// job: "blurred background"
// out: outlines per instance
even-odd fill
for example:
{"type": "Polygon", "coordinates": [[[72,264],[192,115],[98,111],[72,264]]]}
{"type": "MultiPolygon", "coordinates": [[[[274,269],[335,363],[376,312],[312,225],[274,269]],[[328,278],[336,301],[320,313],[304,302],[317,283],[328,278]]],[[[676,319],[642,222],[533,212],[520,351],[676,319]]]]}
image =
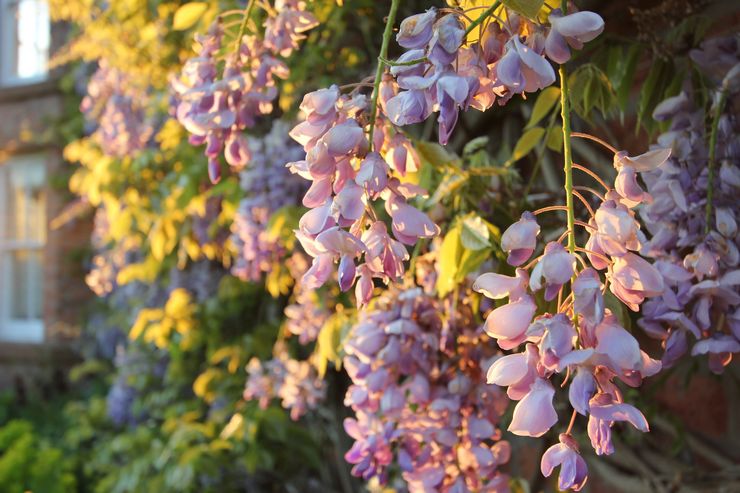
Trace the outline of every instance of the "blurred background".
{"type": "MultiPolygon", "coordinates": [[[[263,407],[242,398],[249,360],[268,358],[284,329],[284,310],[296,302],[285,257],[277,259],[255,279],[235,269],[240,252],[230,237],[244,191],[235,173],[213,188],[208,182],[202,151],[187,144],[187,136],[172,115],[168,85],[193,53],[193,34],[204,31],[219,12],[244,8],[243,3],[208,1],[186,27],[173,28],[174,14],[186,1],[145,0],[0,0],[0,492],[259,492],[362,491],[367,487],[351,476],[342,456],[352,443],[341,427],[346,374],[330,369],[326,375],[328,393],[318,409],[295,422],[279,402],[263,407]],[[94,107],[101,90],[94,85],[101,66],[115,70],[121,97],[117,106],[94,107]]],[[[593,465],[590,491],[740,491],[740,373],[735,362],[720,378],[691,361],[640,390],[649,403],[654,434],[620,436],[619,454],[593,465]]],[[[630,79],[620,90],[612,76],[614,93],[596,101],[602,111],[591,122],[597,132],[633,150],[646,148],[656,130],[643,120],[659,100],[677,90],[679,59],[707,33],[738,33],[738,1],[579,1],[605,18],[608,37],[598,45],[610,54],[595,62],[604,69],[632,58],[630,79]]],[[[304,93],[334,83],[352,83],[372,74],[389,1],[316,0],[310,3],[321,23],[290,63],[291,75],[283,84],[274,113],[290,121],[304,93]]],[[[521,101],[481,114],[465,114],[449,148],[461,155],[466,142],[485,135],[486,160],[500,164],[508,160],[531,110],[521,101]]],[[[557,158],[546,153],[521,160],[517,176],[500,178],[491,188],[503,206],[516,195],[516,185],[540,166],[542,178],[530,193],[551,193],[560,187],[557,158]]],[[[553,491],[554,485],[538,478],[539,447],[520,438],[508,472],[524,479],[517,491],[553,491]]],[[[609,160],[586,144],[575,151],[609,170],[609,160]]],[[[432,2],[403,1],[400,18],[426,9],[432,2]]],[[[422,124],[412,132],[428,139],[434,130],[422,124]]],[[[509,220],[500,211],[491,213],[501,225],[509,220]]],[[[266,134],[270,125],[260,124],[255,132],[266,134]]]]}

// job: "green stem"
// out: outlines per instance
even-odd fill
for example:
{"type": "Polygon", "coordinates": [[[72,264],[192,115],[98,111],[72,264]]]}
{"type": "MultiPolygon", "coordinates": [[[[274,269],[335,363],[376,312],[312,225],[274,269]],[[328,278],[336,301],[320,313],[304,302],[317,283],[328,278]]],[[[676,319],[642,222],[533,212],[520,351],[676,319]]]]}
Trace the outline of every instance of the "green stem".
{"type": "Polygon", "coordinates": [[[388,59],[388,47],[393,31],[393,27],[397,11],[400,4],[400,0],[392,0],[391,6],[387,18],[383,36],[380,54],[378,58],[378,63],[373,88],[372,100],[368,135],[369,133],[369,150],[373,151],[373,136],[376,119],[379,94],[379,88],[385,67],[384,60],[388,59]]]}
{"type": "Polygon", "coordinates": [[[249,18],[254,7],[256,2],[255,0],[250,0],[246,7],[245,6],[244,15],[238,33],[235,43],[234,51],[238,55],[241,46],[241,42],[244,35],[249,18]]]}
{"type": "Polygon", "coordinates": [[[379,60],[386,65],[390,67],[397,66],[410,66],[417,65],[421,63],[428,62],[428,57],[423,57],[416,59],[411,60],[404,62],[400,62],[388,60],[382,57],[379,57],[379,60]]]}
{"type": "Polygon", "coordinates": [[[487,9],[474,21],[468,26],[465,32],[465,38],[470,33],[478,26],[488,17],[490,16],[499,5],[499,1],[497,0],[487,9]]]}
{"type": "Polygon", "coordinates": [[[718,135],[718,128],[722,110],[725,105],[727,97],[727,90],[722,90],[712,118],[709,145],[707,188],[707,197],[705,217],[705,234],[709,233],[711,229],[711,221],[713,205],[714,183],[715,172],[716,150],[718,135]]]}
{"type": "Polygon", "coordinates": [[[563,150],[565,183],[564,186],[566,195],[567,219],[567,226],[569,231],[568,238],[568,248],[571,253],[575,252],[576,245],[574,228],[575,222],[574,202],[573,193],[573,165],[571,145],[571,130],[568,86],[567,75],[565,67],[561,65],[559,70],[561,89],[561,112],[563,135],[563,150]]]}

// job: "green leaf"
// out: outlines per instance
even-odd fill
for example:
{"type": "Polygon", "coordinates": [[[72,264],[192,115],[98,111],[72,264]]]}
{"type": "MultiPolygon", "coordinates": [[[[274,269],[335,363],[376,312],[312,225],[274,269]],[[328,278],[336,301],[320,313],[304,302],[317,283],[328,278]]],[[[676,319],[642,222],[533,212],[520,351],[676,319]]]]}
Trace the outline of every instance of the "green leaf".
{"type": "Polygon", "coordinates": [[[454,289],[456,282],[458,267],[463,249],[461,239],[462,228],[460,223],[457,223],[445,236],[441,247],[438,268],[437,290],[440,297],[444,297],[454,289]]]}
{"type": "Polygon", "coordinates": [[[174,15],[173,24],[173,29],[179,31],[186,30],[195,25],[197,21],[201,18],[208,8],[208,2],[190,2],[179,7],[174,15]]]}
{"type": "Polygon", "coordinates": [[[285,206],[274,212],[270,217],[266,226],[265,230],[270,241],[280,241],[288,249],[292,249],[295,240],[295,236],[293,232],[298,226],[302,210],[298,207],[294,206],[285,206]]]}
{"type": "Polygon", "coordinates": [[[443,198],[451,196],[455,191],[464,186],[468,178],[465,174],[452,173],[445,176],[440,183],[432,196],[428,199],[427,204],[429,206],[440,202],[443,198]]]}
{"type": "Polygon", "coordinates": [[[490,233],[488,227],[483,219],[474,214],[470,214],[462,220],[461,242],[465,249],[476,251],[490,247],[490,233]]]}
{"type": "Polygon", "coordinates": [[[341,335],[345,326],[349,323],[349,319],[345,313],[334,313],[324,324],[317,338],[316,353],[317,357],[315,363],[319,376],[323,377],[326,373],[329,362],[332,362],[336,368],[341,368],[341,356],[339,352],[341,344],[341,335]]]}
{"type": "Polygon", "coordinates": [[[616,97],[613,87],[608,77],[600,68],[593,64],[589,63],[581,66],[569,76],[570,97],[570,101],[575,111],[583,118],[589,120],[592,110],[596,107],[604,116],[608,113],[614,105],[616,97]]]}
{"type": "Polygon", "coordinates": [[[536,20],[537,15],[544,4],[544,0],[503,0],[502,2],[504,6],[519,13],[532,20],[536,20]]]}
{"type": "Polygon", "coordinates": [[[435,168],[440,169],[448,165],[454,165],[458,158],[457,156],[449,152],[442,146],[438,144],[425,141],[415,141],[415,146],[419,153],[421,158],[435,168]]]}
{"type": "Polygon", "coordinates": [[[546,116],[547,116],[552,109],[560,99],[560,89],[552,86],[541,91],[534,105],[527,127],[528,128],[534,127],[538,123],[546,116]]]}
{"type": "Polygon", "coordinates": [[[463,156],[469,156],[478,152],[479,151],[484,150],[487,145],[488,145],[489,139],[487,136],[482,136],[473,139],[466,144],[463,149],[463,156]]]}
{"type": "Polygon", "coordinates": [[[649,131],[652,121],[652,113],[655,107],[658,103],[663,92],[660,86],[662,81],[666,80],[667,76],[673,77],[671,64],[661,59],[655,59],[648,76],[642,86],[638,107],[637,116],[637,123],[636,132],[643,124],[649,131]]]}
{"type": "Polygon", "coordinates": [[[507,161],[506,166],[511,166],[512,164],[525,156],[535,148],[545,134],[545,129],[541,127],[533,127],[528,130],[520,137],[515,146],[512,156],[509,161],[507,161]]]}
{"type": "Polygon", "coordinates": [[[558,152],[562,152],[563,148],[563,135],[561,127],[551,127],[548,131],[546,139],[546,143],[547,147],[553,151],[558,152]]]}

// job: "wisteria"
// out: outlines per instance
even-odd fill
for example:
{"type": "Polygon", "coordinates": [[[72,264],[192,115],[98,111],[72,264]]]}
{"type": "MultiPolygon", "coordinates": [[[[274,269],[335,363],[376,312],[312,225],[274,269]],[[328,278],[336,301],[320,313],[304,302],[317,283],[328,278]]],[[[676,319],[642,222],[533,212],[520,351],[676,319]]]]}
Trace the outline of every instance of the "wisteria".
{"type": "Polygon", "coordinates": [[[305,37],[304,33],[318,25],[313,15],[305,11],[305,2],[294,0],[276,2],[266,23],[264,38],[255,34],[244,34],[244,28],[250,21],[251,8],[246,9],[234,48],[228,45],[221,18],[213,23],[207,33],[196,35],[197,55],[186,62],[181,75],[172,79],[172,86],[177,98],[176,118],[190,133],[190,142],[194,145],[206,145],[205,154],[208,159],[209,177],[214,184],[221,179],[220,157],[222,153],[228,165],[238,170],[246,166],[253,154],[244,130],[253,127],[261,116],[269,115],[273,109],[273,102],[278,95],[277,79],[285,79],[289,73],[288,67],[280,57],[289,55],[297,46],[298,42],[305,37]],[[224,50],[226,59],[220,63],[224,50]]]}
{"type": "Polygon", "coordinates": [[[350,289],[359,276],[355,292],[358,304],[366,304],[372,293],[373,277],[386,281],[398,279],[405,270],[404,261],[410,257],[404,245],[412,245],[420,238],[429,238],[439,233],[439,228],[425,215],[407,201],[426,192],[421,187],[400,181],[406,173],[417,169],[419,158],[410,140],[381,118],[374,128],[373,151],[363,130],[368,120],[368,97],[358,93],[342,95],[337,85],[305,95],[301,107],[306,119],[291,131],[291,136],[303,146],[306,152],[305,160],[289,163],[290,170],[313,182],[303,198],[303,205],[311,209],[300,220],[296,234],[306,252],[314,258],[312,267],[302,279],[308,290],[325,284],[333,272],[335,261],[339,262],[338,274],[339,284],[343,291],[350,289]],[[385,223],[379,219],[372,204],[382,198],[391,221],[392,238],[385,223]]]}
{"type": "MultiPolygon", "coordinates": [[[[563,387],[569,379],[568,395],[574,417],[561,438],[561,444],[550,449],[542,458],[542,472],[548,476],[556,465],[561,464],[560,488],[580,490],[587,479],[585,462],[578,455],[578,447],[571,433],[576,413],[588,416],[588,436],[597,455],[612,454],[611,428],[615,422],[626,421],[641,431],[648,431],[648,424],[641,411],[626,402],[616,380],[630,386],[640,386],[642,379],[660,372],[661,362],[649,357],[606,305],[604,297],[607,287],[616,298],[635,312],[646,298],[660,296],[664,291],[664,281],[658,270],[637,253],[646,242],[632,208],[650,198],[641,192],[634,175],[661,167],[669,157],[671,150],[657,149],[635,157],[619,151],[614,154],[614,166],[619,172],[613,189],[587,169],[574,163],[575,168],[590,174],[606,187],[601,203],[595,211],[583,200],[591,219],[572,222],[590,234],[585,247],[576,246],[574,233],[567,231],[560,240],[547,243],[542,254],[517,270],[514,277],[494,273],[482,274],[473,287],[490,299],[508,298],[508,303],[492,310],[486,320],[486,332],[505,350],[517,349],[523,344],[525,350],[497,359],[488,371],[488,382],[507,387],[508,398],[518,401],[508,430],[517,435],[539,437],[556,425],[558,418],[553,401],[557,390],[551,381],[556,374],[564,374],[563,387]],[[535,294],[544,289],[544,301],[557,300],[557,312],[539,314],[535,294]],[[567,249],[561,243],[567,236],[569,240],[567,249]],[[564,294],[568,283],[571,293],[564,294]],[[598,271],[604,271],[604,281],[598,271]]],[[[552,211],[569,211],[567,206],[548,206],[532,213],[527,212],[502,234],[502,249],[508,252],[508,263],[521,267],[535,253],[540,230],[535,215],[552,211]]]]}
{"type": "Polygon", "coordinates": [[[433,8],[424,13],[411,16],[402,22],[396,38],[399,44],[408,51],[395,61],[390,63],[395,82],[388,90],[390,96],[384,104],[391,122],[401,126],[424,121],[434,112],[438,112],[439,142],[446,145],[457,122],[459,112],[472,108],[483,112],[496,103],[503,105],[515,94],[538,91],[555,83],[555,72],[544,56],[558,63],[565,63],[571,56],[570,48],[581,49],[584,42],[591,41],[603,31],[604,23],[600,16],[592,12],[577,12],[565,15],[557,8],[549,14],[550,26],[535,23],[506,8],[499,8],[506,21],[490,21],[484,29],[481,25],[479,40],[469,44],[466,39],[473,25],[466,29],[459,12],[442,14],[433,8]]]}
{"type": "Polygon", "coordinates": [[[665,367],[671,366],[690,349],[691,355],[708,355],[711,370],[719,374],[740,349],[740,261],[738,233],[738,193],[740,189],[740,120],[735,109],[740,91],[740,44],[735,36],[711,40],[690,54],[714,85],[711,91],[711,108],[705,108],[698,103],[698,95],[689,84],[677,95],[657,105],[654,116],[657,120],[670,121],[670,128],[658,138],[659,145],[671,147],[674,151],[670,160],[644,177],[652,202],[643,209],[642,217],[653,238],[645,245],[645,253],[653,258],[666,286],[663,296],[645,303],[639,323],[648,334],[661,340],[665,350],[662,360],[665,367]],[[708,131],[706,122],[710,119],[712,128],[708,131]]]}
{"type": "Polygon", "coordinates": [[[309,410],[317,406],[323,399],[325,395],[325,382],[317,376],[315,367],[308,361],[295,359],[290,356],[284,344],[276,344],[274,358],[264,362],[256,358],[251,359],[247,367],[248,376],[244,392],[244,399],[248,401],[257,400],[261,408],[266,408],[273,399],[279,399],[282,406],[290,411],[290,415],[293,420],[297,420],[309,410]]]}
{"type": "Polygon", "coordinates": [[[154,124],[146,117],[145,110],[148,97],[145,91],[136,89],[124,73],[102,60],[89,81],[86,90],[86,94],[81,103],[80,110],[88,122],[95,127],[93,135],[106,154],[119,157],[135,154],[146,146],[154,132],[154,124]]]}
{"type": "Polygon", "coordinates": [[[401,290],[391,289],[379,298],[362,314],[348,336],[344,365],[352,381],[344,402],[353,409],[356,417],[345,419],[346,432],[356,441],[344,457],[354,465],[352,473],[367,480],[374,478],[383,484],[392,479],[392,471],[398,470],[410,492],[508,491],[508,476],[497,469],[509,460],[510,445],[502,440],[498,422],[509,402],[499,389],[485,384],[482,366],[494,355],[485,335],[475,324],[470,314],[461,313],[445,321],[440,315],[441,303],[418,288],[401,290]]]}
{"type": "Polygon", "coordinates": [[[268,134],[261,138],[249,137],[249,145],[252,155],[249,166],[240,173],[241,186],[246,195],[240,203],[233,225],[232,239],[238,253],[231,271],[234,275],[247,280],[258,281],[264,273],[269,272],[287,253],[279,238],[267,231],[269,220],[280,209],[287,206],[298,206],[298,198],[305,190],[305,181],[289,172],[284,164],[300,158],[302,154],[301,148],[289,140],[288,133],[288,124],[277,120],[268,134]]]}

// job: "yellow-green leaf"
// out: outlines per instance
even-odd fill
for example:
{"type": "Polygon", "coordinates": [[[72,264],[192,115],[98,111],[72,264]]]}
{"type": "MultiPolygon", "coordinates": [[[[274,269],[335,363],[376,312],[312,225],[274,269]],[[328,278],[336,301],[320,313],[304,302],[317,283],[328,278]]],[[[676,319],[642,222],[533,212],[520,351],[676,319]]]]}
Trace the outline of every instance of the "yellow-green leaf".
{"type": "Polygon", "coordinates": [[[490,239],[489,230],[483,219],[476,215],[472,214],[471,215],[462,220],[461,243],[466,249],[475,251],[490,247],[490,239]]]}
{"type": "Polygon", "coordinates": [[[437,292],[441,297],[445,296],[452,291],[455,287],[459,262],[462,255],[463,248],[461,241],[461,225],[459,223],[449,231],[442,242],[438,266],[437,292]]]}
{"type": "Polygon", "coordinates": [[[533,127],[526,131],[517,142],[514,149],[512,157],[506,164],[510,165],[527,155],[541,140],[545,133],[545,129],[540,127],[533,127]]]}
{"type": "Polygon", "coordinates": [[[191,2],[180,6],[174,15],[173,24],[173,30],[186,30],[190,28],[201,18],[208,8],[208,2],[191,2]]]}
{"type": "Polygon", "coordinates": [[[541,91],[534,105],[527,127],[530,128],[537,124],[546,116],[547,116],[552,109],[560,99],[560,89],[556,87],[552,86],[541,91]]]}
{"type": "Polygon", "coordinates": [[[532,20],[536,19],[537,15],[544,4],[544,0],[503,0],[502,2],[504,6],[519,13],[532,20]]]}

